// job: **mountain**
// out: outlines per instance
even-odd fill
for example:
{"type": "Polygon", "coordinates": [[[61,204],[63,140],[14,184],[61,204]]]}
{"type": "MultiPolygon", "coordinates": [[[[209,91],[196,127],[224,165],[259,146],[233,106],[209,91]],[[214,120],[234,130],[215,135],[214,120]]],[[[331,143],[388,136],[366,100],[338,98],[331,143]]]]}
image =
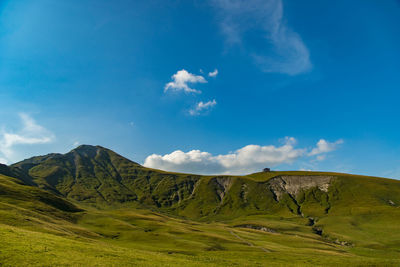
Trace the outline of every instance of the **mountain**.
{"type": "Polygon", "coordinates": [[[100,206],[107,206],[129,202],[135,202],[156,207],[168,207],[180,201],[180,197],[186,197],[193,191],[194,185],[201,177],[197,175],[189,175],[170,173],[146,168],[117,154],[112,151],[99,146],[82,145],[66,154],[53,154],[31,158],[9,166],[12,172],[21,174],[27,183],[32,184],[61,196],[84,203],[100,206]]]}
{"type": "MultiPolygon", "coordinates": [[[[70,244],[70,250],[75,253],[78,260],[69,264],[84,265],[86,257],[92,258],[88,265],[115,265],[109,249],[124,259],[119,263],[127,265],[140,259],[146,265],[193,265],[202,264],[251,266],[269,264],[288,265],[288,261],[298,265],[400,265],[400,228],[397,223],[400,218],[400,181],[389,179],[337,173],[292,171],[280,172],[263,172],[242,176],[207,176],[166,172],[144,167],[100,146],[83,145],[65,154],[51,154],[31,158],[9,166],[0,164],[0,237],[8,237],[8,245],[30,255],[30,259],[36,259],[37,255],[28,253],[17,237],[22,236],[36,247],[41,246],[38,237],[48,240],[57,256],[58,262],[46,256],[48,265],[59,264],[64,255],[62,244],[70,244]],[[81,255],[77,248],[86,251],[86,256],[81,255]],[[102,262],[97,256],[106,255],[102,262]],[[151,257],[142,257],[143,253],[148,253],[151,257]]],[[[24,260],[8,253],[0,255],[0,264],[8,258],[24,260]]],[[[7,247],[0,245],[0,252],[7,247]]]]}
{"type": "Polygon", "coordinates": [[[0,163],[0,174],[2,174],[8,176],[13,176],[13,174],[9,167],[6,165],[0,163]]]}
{"type": "Polygon", "coordinates": [[[172,173],[147,168],[127,159],[108,149],[98,146],[83,145],[65,154],[49,154],[45,156],[34,157],[11,165],[8,174],[14,177],[23,177],[22,181],[71,200],[93,205],[98,207],[113,206],[124,203],[140,204],[191,218],[238,216],[249,214],[291,214],[308,217],[322,216],[334,211],[343,205],[349,208],[354,204],[358,207],[364,203],[390,206],[390,203],[400,203],[400,189],[398,181],[335,173],[301,172],[264,172],[243,176],[204,176],[188,174],[172,173]],[[354,194],[353,191],[359,190],[361,194],[354,194]],[[347,204],[347,198],[351,198],[351,202],[347,204]],[[372,190],[374,194],[366,194],[372,190]]]}

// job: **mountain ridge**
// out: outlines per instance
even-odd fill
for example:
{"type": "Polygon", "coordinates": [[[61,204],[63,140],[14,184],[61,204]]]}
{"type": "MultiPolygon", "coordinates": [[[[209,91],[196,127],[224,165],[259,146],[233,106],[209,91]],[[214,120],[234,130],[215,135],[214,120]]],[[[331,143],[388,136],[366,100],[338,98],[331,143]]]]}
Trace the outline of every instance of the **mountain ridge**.
{"type": "Polygon", "coordinates": [[[376,178],[338,173],[320,172],[290,171],[282,172],[262,172],[242,176],[220,175],[199,175],[167,172],[144,167],[112,151],[101,146],[82,145],[65,154],[55,153],[30,158],[14,164],[8,167],[10,176],[19,177],[24,183],[38,187],[70,200],[98,207],[109,207],[123,205],[138,205],[194,219],[213,217],[240,216],[247,214],[292,214],[309,217],[321,216],[331,209],[331,201],[336,197],[333,193],[349,179],[356,181],[360,176],[367,181],[376,178]]]}

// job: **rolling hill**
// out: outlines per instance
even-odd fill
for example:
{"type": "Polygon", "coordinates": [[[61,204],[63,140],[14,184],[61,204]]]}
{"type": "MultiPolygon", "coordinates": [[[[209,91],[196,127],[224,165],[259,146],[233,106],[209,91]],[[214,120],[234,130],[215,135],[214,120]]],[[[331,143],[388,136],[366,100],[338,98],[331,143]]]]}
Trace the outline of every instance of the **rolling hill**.
{"type": "Polygon", "coordinates": [[[400,181],[388,179],[336,173],[314,172],[264,172],[241,176],[206,176],[166,172],[147,168],[129,160],[108,149],[98,146],[83,145],[65,154],[51,154],[31,158],[9,166],[0,165],[0,240],[0,264],[9,265],[23,264],[38,265],[161,265],[259,266],[270,265],[375,265],[396,266],[400,264],[400,227],[397,222],[400,218],[400,181]]]}

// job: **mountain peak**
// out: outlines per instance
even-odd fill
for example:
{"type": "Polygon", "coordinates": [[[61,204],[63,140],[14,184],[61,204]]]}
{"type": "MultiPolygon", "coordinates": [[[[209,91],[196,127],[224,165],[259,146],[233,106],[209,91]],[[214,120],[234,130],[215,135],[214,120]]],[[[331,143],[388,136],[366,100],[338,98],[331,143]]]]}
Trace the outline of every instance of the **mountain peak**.
{"type": "Polygon", "coordinates": [[[110,150],[100,146],[86,145],[81,145],[65,154],[49,154],[45,156],[34,157],[12,165],[12,170],[17,171],[25,178],[24,182],[27,181],[40,187],[63,196],[78,200],[85,199],[90,202],[105,202],[117,200],[122,202],[136,199],[135,194],[127,189],[121,184],[121,180],[130,178],[143,168],[138,164],[110,150]]]}
{"type": "Polygon", "coordinates": [[[99,151],[101,147],[97,146],[87,145],[81,145],[77,147],[70,151],[70,153],[74,153],[83,154],[91,157],[95,157],[96,155],[99,151]]]}
{"type": "Polygon", "coordinates": [[[90,151],[96,151],[100,148],[101,148],[103,147],[90,145],[85,144],[81,144],[83,145],[80,145],[71,151],[87,152],[90,151]]]}
{"type": "Polygon", "coordinates": [[[103,147],[96,145],[97,146],[82,144],[84,145],[81,145],[72,150],[68,153],[66,154],[79,154],[79,155],[91,158],[95,158],[98,155],[103,152],[109,152],[111,151],[103,147]]]}

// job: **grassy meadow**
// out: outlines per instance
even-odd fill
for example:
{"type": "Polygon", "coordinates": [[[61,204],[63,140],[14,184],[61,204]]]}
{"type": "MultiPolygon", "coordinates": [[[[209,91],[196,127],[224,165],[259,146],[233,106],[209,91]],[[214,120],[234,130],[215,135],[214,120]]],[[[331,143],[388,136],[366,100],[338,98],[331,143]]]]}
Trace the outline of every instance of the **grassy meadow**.
{"type": "Polygon", "coordinates": [[[400,208],[383,206],[367,213],[362,207],[352,210],[350,214],[341,213],[318,220],[317,226],[324,228],[324,233],[320,235],[315,233],[315,226],[310,226],[308,219],[293,215],[280,216],[256,214],[214,221],[184,219],[175,215],[157,212],[137,206],[128,205],[117,208],[99,208],[66,201],[40,189],[22,184],[17,180],[6,176],[0,176],[0,263],[4,266],[136,266],[311,266],[396,266],[400,265],[399,234],[397,222],[400,217],[400,208]],[[351,244],[341,244],[336,240],[351,240],[351,244]],[[248,228],[248,226],[264,227],[264,230],[248,228]]]}

